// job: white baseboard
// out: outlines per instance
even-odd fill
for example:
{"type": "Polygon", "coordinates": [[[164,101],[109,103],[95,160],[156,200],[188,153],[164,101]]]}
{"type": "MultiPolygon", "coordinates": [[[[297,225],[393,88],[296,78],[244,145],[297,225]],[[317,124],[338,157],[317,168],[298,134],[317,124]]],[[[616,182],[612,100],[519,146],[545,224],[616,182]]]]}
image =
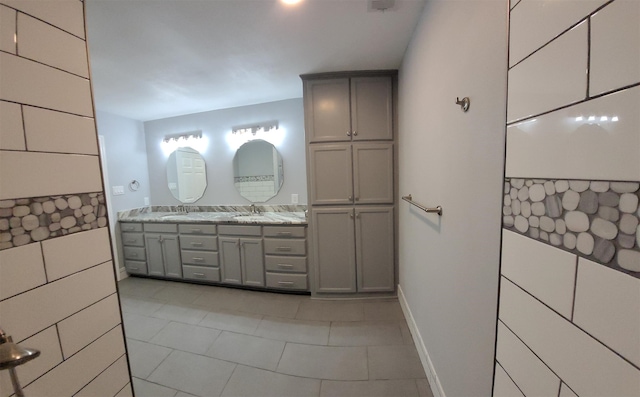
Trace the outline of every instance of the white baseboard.
{"type": "Polygon", "coordinates": [[[423,367],[427,376],[434,397],[446,397],[443,389],[421,335],[418,329],[411,311],[407,302],[401,286],[398,284],[398,299],[408,324],[412,338],[415,344],[423,367]]]}
{"type": "Polygon", "coordinates": [[[121,267],[120,269],[119,267],[119,274],[118,281],[122,280],[128,277],[128,273],[126,271],[125,267],[121,267]]]}

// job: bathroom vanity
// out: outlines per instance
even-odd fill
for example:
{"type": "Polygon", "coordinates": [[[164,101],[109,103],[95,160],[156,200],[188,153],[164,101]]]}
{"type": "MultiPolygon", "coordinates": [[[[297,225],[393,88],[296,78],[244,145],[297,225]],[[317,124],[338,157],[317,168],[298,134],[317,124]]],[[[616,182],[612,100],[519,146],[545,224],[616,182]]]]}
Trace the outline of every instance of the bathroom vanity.
{"type": "Polygon", "coordinates": [[[186,213],[157,211],[121,215],[119,221],[125,268],[130,275],[216,284],[242,286],[261,289],[285,290],[301,292],[309,291],[309,282],[307,260],[307,220],[304,212],[287,211],[255,213],[248,211],[223,211],[186,213]]]}

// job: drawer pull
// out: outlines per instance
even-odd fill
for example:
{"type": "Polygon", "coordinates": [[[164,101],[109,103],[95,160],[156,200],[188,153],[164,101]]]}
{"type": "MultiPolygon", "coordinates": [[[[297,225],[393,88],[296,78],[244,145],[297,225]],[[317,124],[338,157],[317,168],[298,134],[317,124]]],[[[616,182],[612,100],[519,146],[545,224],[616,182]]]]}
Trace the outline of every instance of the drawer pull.
{"type": "Polygon", "coordinates": [[[202,229],[191,229],[191,232],[194,233],[202,233],[202,229]]]}
{"type": "Polygon", "coordinates": [[[284,252],[288,252],[292,251],[292,248],[290,247],[277,247],[276,250],[279,251],[284,252]]]}
{"type": "Polygon", "coordinates": [[[135,239],[127,239],[126,242],[130,244],[136,243],[138,241],[135,239]]]}
{"type": "Polygon", "coordinates": [[[198,257],[193,257],[193,260],[196,262],[204,262],[204,258],[198,257]]]}
{"type": "Polygon", "coordinates": [[[135,230],[135,227],[131,226],[127,226],[129,227],[125,227],[125,231],[131,231],[135,230]]]}
{"type": "Polygon", "coordinates": [[[133,270],[137,271],[140,269],[137,267],[129,267],[130,270],[133,270]]]}
{"type": "Polygon", "coordinates": [[[291,232],[281,231],[282,232],[278,232],[277,235],[282,236],[291,236],[292,234],[291,232]]]}
{"type": "Polygon", "coordinates": [[[291,286],[295,283],[294,282],[288,281],[278,281],[279,286],[280,285],[287,286],[291,286]]]}
{"type": "Polygon", "coordinates": [[[202,247],[203,245],[203,243],[197,242],[191,242],[191,244],[190,242],[191,246],[196,247],[202,247]]]}
{"type": "Polygon", "coordinates": [[[206,277],[204,273],[194,273],[192,274],[196,277],[202,278],[206,277]]]}
{"type": "Polygon", "coordinates": [[[132,257],[136,257],[139,255],[136,253],[130,253],[130,256],[132,257]]]}
{"type": "Polygon", "coordinates": [[[277,264],[278,267],[287,268],[293,268],[293,265],[289,264],[277,264]]]}

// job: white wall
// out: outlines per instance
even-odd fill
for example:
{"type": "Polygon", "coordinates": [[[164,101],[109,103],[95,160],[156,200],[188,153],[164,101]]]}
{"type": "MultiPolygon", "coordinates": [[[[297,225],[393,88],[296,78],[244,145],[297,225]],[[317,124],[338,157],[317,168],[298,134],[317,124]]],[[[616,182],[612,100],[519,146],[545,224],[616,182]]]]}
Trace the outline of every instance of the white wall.
{"type": "Polygon", "coordinates": [[[206,149],[200,150],[207,164],[207,188],[202,199],[198,200],[194,205],[225,205],[232,204],[241,205],[249,203],[235,190],[233,174],[233,159],[238,145],[231,136],[231,127],[273,120],[278,120],[280,129],[270,141],[277,149],[283,158],[284,176],[284,183],[279,193],[266,204],[291,204],[291,193],[299,194],[299,204],[306,204],[307,200],[304,131],[303,100],[300,98],[254,105],[199,113],[152,121],[144,122],[150,181],[151,205],[175,205],[180,203],[171,195],[167,187],[165,163],[169,154],[162,151],[161,141],[165,135],[200,130],[208,143],[206,149]]]}
{"type": "Polygon", "coordinates": [[[492,385],[497,304],[501,207],[503,175],[507,60],[507,10],[505,1],[430,1],[425,6],[424,13],[403,61],[399,77],[399,188],[401,196],[412,193],[414,200],[429,206],[442,205],[443,215],[426,214],[402,201],[399,210],[399,250],[401,299],[409,318],[428,377],[436,395],[461,396],[486,396],[491,394],[492,385]],[[464,114],[455,102],[457,96],[471,98],[470,110],[464,114]]]}
{"type": "MultiPolygon", "coordinates": [[[[17,343],[42,351],[39,357],[16,369],[26,396],[69,396],[78,395],[131,396],[132,392],[117,294],[105,210],[86,49],[83,5],[82,1],[36,2],[1,0],[0,6],[0,241],[0,325],[17,343]]],[[[0,397],[9,396],[14,392],[7,371],[0,371],[0,397]]]]}
{"type": "Polygon", "coordinates": [[[510,55],[506,165],[500,299],[494,396],[519,395],[602,396],[640,396],[640,212],[640,116],[640,2],[634,0],[562,2],[522,0],[511,9],[510,55]]]}
{"type": "Polygon", "coordinates": [[[110,219],[118,219],[113,216],[122,210],[144,206],[144,198],[150,196],[149,175],[147,165],[147,158],[144,126],[142,122],[98,110],[96,116],[98,134],[104,136],[109,178],[109,186],[106,186],[113,212],[110,219]],[[111,186],[124,186],[124,195],[112,195],[111,186]],[[130,190],[128,186],[132,180],[136,180],[141,184],[137,191],[130,190]]]}

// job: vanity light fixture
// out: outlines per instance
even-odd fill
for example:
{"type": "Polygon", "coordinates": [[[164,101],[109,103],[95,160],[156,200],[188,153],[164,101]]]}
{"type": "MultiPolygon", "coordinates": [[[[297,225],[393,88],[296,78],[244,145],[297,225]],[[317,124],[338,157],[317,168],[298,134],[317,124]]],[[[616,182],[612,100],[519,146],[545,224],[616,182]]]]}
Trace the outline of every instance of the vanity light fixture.
{"type": "Polygon", "coordinates": [[[238,126],[232,127],[232,134],[237,135],[241,135],[250,134],[254,136],[258,133],[267,132],[278,129],[278,121],[266,121],[268,122],[263,122],[255,124],[245,125],[238,126]]]}
{"type": "Polygon", "coordinates": [[[201,130],[198,130],[194,131],[175,134],[167,135],[164,137],[163,142],[168,143],[172,141],[178,142],[181,139],[185,141],[191,139],[201,139],[202,137],[202,132],[201,130]]]}

